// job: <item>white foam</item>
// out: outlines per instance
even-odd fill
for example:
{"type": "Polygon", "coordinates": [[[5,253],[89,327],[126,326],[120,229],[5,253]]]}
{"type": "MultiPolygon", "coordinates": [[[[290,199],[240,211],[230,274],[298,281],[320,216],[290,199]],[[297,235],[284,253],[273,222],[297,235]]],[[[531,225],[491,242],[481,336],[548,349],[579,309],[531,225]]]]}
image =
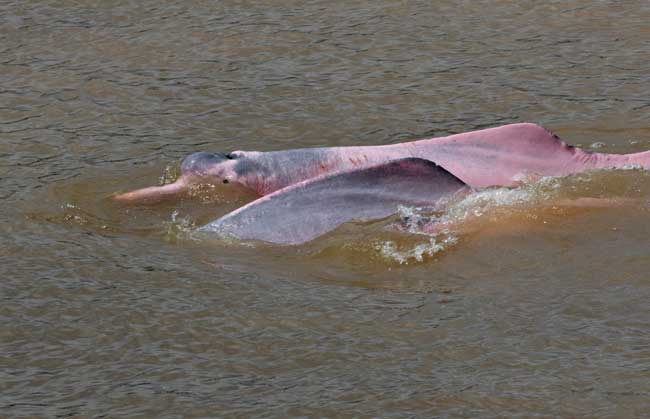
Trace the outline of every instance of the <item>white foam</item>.
{"type": "Polygon", "coordinates": [[[644,170],[644,168],[642,165],[638,164],[626,164],[619,169],[622,170],[644,170]]]}
{"type": "Polygon", "coordinates": [[[166,232],[165,236],[168,241],[173,241],[178,239],[183,240],[187,240],[192,239],[192,235],[195,224],[189,217],[179,217],[179,213],[178,210],[174,210],[170,216],[170,221],[163,222],[163,224],[166,228],[166,232]]]}
{"type": "MultiPolygon", "coordinates": [[[[446,212],[438,219],[438,223],[454,223],[471,218],[481,217],[493,209],[520,206],[529,204],[542,199],[544,194],[541,191],[540,185],[538,182],[536,188],[528,185],[522,187],[511,189],[504,188],[492,189],[474,192],[466,196],[458,202],[453,203],[448,207],[446,212]]],[[[548,179],[543,182],[549,182],[549,187],[554,188],[548,179]]]]}
{"type": "Polygon", "coordinates": [[[447,203],[446,209],[442,212],[431,213],[431,209],[399,206],[397,214],[401,218],[403,230],[413,234],[425,235],[429,237],[428,242],[417,244],[409,249],[399,249],[395,243],[391,241],[381,242],[376,248],[384,258],[390,259],[402,264],[407,264],[412,261],[421,262],[426,256],[431,256],[444,250],[457,243],[458,237],[451,233],[456,225],[464,221],[481,217],[487,214],[498,214],[494,209],[518,207],[525,206],[548,199],[556,194],[560,184],[557,178],[551,177],[544,177],[533,183],[516,188],[496,188],[477,191],[458,197],[447,203]],[[430,234],[425,231],[435,231],[430,234]],[[437,226],[432,230],[431,225],[437,226]]]}
{"type": "Polygon", "coordinates": [[[399,205],[397,215],[400,217],[404,230],[414,234],[423,234],[423,225],[434,222],[437,218],[437,217],[427,213],[428,211],[421,208],[399,205]]]}
{"type": "Polygon", "coordinates": [[[409,264],[410,261],[422,262],[427,255],[429,257],[434,255],[457,243],[457,238],[454,236],[447,236],[439,241],[437,236],[432,236],[427,243],[422,243],[417,245],[410,249],[398,249],[395,243],[391,241],[386,241],[377,245],[376,248],[384,258],[398,262],[400,264],[409,264]]]}

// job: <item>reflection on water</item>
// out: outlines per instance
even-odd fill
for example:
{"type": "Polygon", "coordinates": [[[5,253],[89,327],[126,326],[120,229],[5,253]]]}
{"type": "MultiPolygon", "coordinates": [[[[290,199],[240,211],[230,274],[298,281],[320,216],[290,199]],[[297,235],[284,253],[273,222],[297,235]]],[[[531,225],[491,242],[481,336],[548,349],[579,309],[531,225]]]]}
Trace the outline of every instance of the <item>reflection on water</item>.
{"type": "Polygon", "coordinates": [[[110,201],[112,193],[173,180],[179,159],[195,151],[268,150],[317,146],[386,144],[521,121],[540,122],[573,144],[606,152],[625,153],[650,149],[648,2],[378,2],[341,5],[328,2],[147,2],[5,2],[0,5],[0,170],[2,279],[0,283],[0,417],[414,416],[419,417],[644,417],[650,409],[649,234],[650,174],[639,170],[594,172],[565,179],[550,179],[517,188],[479,191],[455,202],[442,214],[418,214],[450,227],[430,234],[409,234],[394,227],[400,218],[344,226],[302,247],[284,247],[194,239],[193,229],[255,198],[249,193],[209,185],[194,190],[192,200],[148,207],[124,208],[110,201]],[[579,207],[552,203],[586,197],[624,204],[579,207]]]}

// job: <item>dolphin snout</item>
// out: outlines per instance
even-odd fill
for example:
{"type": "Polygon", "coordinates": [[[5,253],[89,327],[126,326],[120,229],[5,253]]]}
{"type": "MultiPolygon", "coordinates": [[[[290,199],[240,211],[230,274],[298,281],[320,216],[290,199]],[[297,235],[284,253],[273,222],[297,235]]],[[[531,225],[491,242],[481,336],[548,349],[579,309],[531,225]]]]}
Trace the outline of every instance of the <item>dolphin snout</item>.
{"type": "MultiPolygon", "coordinates": [[[[183,160],[181,164],[181,177],[173,183],[160,186],[147,187],[113,196],[116,201],[125,204],[153,204],[170,199],[188,195],[190,188],[194,183],[202,181],[206,176],[219,177],[224,170],[219,165],[236,157],[229,155],[231,154],[218,153],[199,152],[190,155],[183,160]]],[[[229,183],[225,178],[222,182],[229,183]]]]}
{"type": "Polygon", "coordinates": [[[197,152],[186,157],[181,164],[181,172],[184,176],[189,174],[203,176],[208,175],[211,171],[213,172],[215,167],[219,164],[230,159],[229,155],[224,153],[219,153],[197,152]]]}

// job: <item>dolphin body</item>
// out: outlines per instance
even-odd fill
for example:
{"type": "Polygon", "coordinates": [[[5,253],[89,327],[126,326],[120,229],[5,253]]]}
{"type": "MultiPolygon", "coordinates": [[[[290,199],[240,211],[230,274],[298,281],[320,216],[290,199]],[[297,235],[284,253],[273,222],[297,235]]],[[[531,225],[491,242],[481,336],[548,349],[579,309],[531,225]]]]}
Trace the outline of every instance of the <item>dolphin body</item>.
{"type": "Polygon", "coordinates": [[[236,151],[229,153],[195,153],[185,158],[181,165],[181,177],[170,185],[142,189],[115,196],[116,201],[127,203],[152,203],[184,195],[194,183],[235,183],[254,190],[260,198],[200,228],[205,231],[222,233],[236,238],[258,240],[281,244],[300,244],[319,236],[348,221],[380,219],[396,213],[398,205],[435,206],[441,199],[470,188],[477,189],[493,186],[515,186],[524,181],[544,176],[565,176],[595,169],[635,167],[650,168],[650,151],[621,155],[590,152],[568,145],[557,136],[536,124],[520,123],[437,138],[427,139],[391,145],[312,148],[265,152],[236,151]]]}

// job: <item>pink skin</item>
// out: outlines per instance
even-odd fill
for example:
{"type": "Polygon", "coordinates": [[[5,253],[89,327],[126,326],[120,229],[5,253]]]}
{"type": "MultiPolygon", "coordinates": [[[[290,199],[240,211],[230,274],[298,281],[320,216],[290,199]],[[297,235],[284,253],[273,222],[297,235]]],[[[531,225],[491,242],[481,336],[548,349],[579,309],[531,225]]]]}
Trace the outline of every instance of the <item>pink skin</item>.
{"type": "Polygon", "coordinates": [[[228,159],[204,166],[199,170],[185,170],[178,181],[170,185],[146,188],[115,196],[115,200],[126,203],[153,203],[184,194],[192,184],[204,182],[221,183],[238,183],[257,192],[261,196],[308,179],[321,175],[371,166],[401,158],[416,157],[432,161],[446,169],[473,188],[483,188],[493,186],[515,186],[524,181],[545,176],[565,176],[590,170],[609,168],[622,168],[632,165],[650,169],[650,151],[633,154],[618,155],[588,152],[568,145],[540,126],[530,123],[521,123],[443,137],[382,146],[339,147],[289,150],[277,152],[251,152],[237,151],[229,154],[228,159]]]}
{"type": "Polygon", "coordinates": [[[174,183],[162,186],[154,186],[140,189],[114,196],[114,199],[119,202],[126,203],[135,203],[146,204],[159,202],[180,197],[188,192],[190,185],[187,177],[182,177],[174,183]]]}

